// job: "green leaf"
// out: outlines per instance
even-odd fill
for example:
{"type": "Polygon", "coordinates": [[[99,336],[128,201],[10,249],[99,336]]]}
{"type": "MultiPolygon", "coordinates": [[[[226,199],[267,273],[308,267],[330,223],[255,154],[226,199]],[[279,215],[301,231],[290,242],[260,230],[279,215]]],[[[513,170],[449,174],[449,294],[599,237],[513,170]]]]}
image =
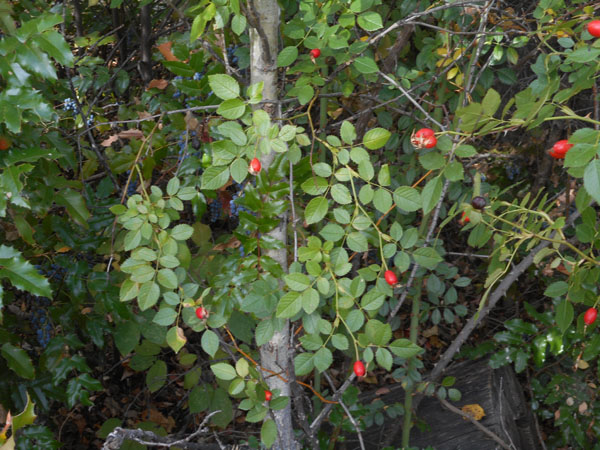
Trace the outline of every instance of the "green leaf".
{"type": "Polygon", "coordinates": [[[216,363],[218,364],[211,365],[211,369],[214,374],[218,379],[228,381],[234,379],[236,376],[236,372],[234,367],[229,364],[225,363],[216,363]]]}
{"type": "Polygon", "coordinates": [[[275,442],[277,438],[277,427],[275,423],[272,419],[268,419],[262,424],[261,431],[261,441],[267,448],[271,448],[275,442]]]}
{"type": "Polygon", "coordinates": [[[201,189],[205,189],[214,190],[218,189],[222,187],[226,184],[229,179],[229,166],[212,166],[207,168],[202,175],[201,182],[201,189]]]}
{"type": "Polygon", "coordinates": [[[207,329],[203,334],[201,340],[201,345],[203,350],[213,358],[219,347],[219,340],[217,334],[212,331],[207,329]]]}
{"type": "Polygon", "coordinates": [[[384,146],[387,142],[391,135],[389,131],[379,127],[370,130],[364,135],[363,140],[363,145],[368,149],[373,150],[378,149],[384,146]]]}
{"type": "Polygon", "coordinates": [[[448,395],[449,399],[455,402],[456,402],[460,401],[461,397],[461,392],[458,390],[454,388],[450,388],[449,390],[448,388],[448,395]]]}
{"type": "Polygon", "coordinates": [[[443,259],[433,248],[429,247],[421,247],[416,250],[413,254],[416,263],[428,269],[433,270],[443,259]]]}
{"type": "Polygon", "coordinates": [[[139,284],[134,282],[127,278],[122,284],[120,290],[120,301],[122,302],[130,300],[137,297],[139,290],[139,284]]]}
{"type": "Polygon", "coordinates": [[[192,236],[194,230],[190,225],[184,224],[178,224],[171,230],[170,234],[172,238],[178,241],[184,241],[188,239],[192,236]]]}
{"type": "Polygon", "coordinates": [[[596,202],[600,203],[600,160],[596,159],[589,164],[586,168],[584,174],[584,186],[586,190],[590,195],[596,202]]]}
{"type": "Polygon", "coordinates": [[[34,379],[35,375],[35,370],[30,358],[26,351],[9,343],[4,343],[1,349],[1,353],[7,363],[8,367],[19,375],[20,377],[28,379],[34,379]]]}
{"type": "Polygon", "coordinates": [[[68,67],[72,67],[73,65],[74,58],[70,48],[61,34],[53,30],[48,30],[42,34],[34,36],[33,40],[38,46],[59,63],[68,67]]]}
{"type": "Polygon", "coordinates": [[[247,22],[246,18],[242,15],[238,14],[235,14],[232,20],[231,25],[232,30],[239,36],[244,32],[246,28],[247,22]]]}
{"type": "Polygon", "coordinates": [[[422,206],[421,196],[417,190],[408,186],[402,186],[395,190],[394,195],[394,201],[399,208],[408,212],[413,212],[419,210],[422,206]]]}
{"type": "Polygon", "coordinates": [[[236,98],[234,99],[226,100],[221,104],[217,110],[217,113],[227,119],[231,119],[231,120],[240,118],[244,113],[246,109],[246,104],[241,100],[236,98]]]}
{"type": "Polygon", "coordinates": [[[377,362],[380,366],[388,371],[390,371],[392,367],[393,362],[393,358],[391,352],[386,349],[381,347],[377,349],[375,357],[377,362]]]}
{"type": "Polygon", "coordinates": [[[318,292],[313,288],[309,288],[303,292],[302,297],[302,303],[304,311],[308,314],[312,314],[318,307],[320,298],[318,292]]]}
{"type": "Polygon", "coordinates": [[[329,368],[333,361],[333,356],[331,351],[325,347],[321,347],[314,355],[313,361],[315,367],[319,372],[323,372],[329,368]]]}
{"type": "Polygon", "coordinates": [[[295,291],[301,292],[308,288],[311,284],[311,282],[307,275],[300,273],[292,273],[285,276],[284,279],[286,283],[289,288],[295,291]]]}
{"type": "Polygon", "coordinates": [[[182,328],[177,326],[173,326],[167,331],[166,338],[167,343],[172,350],[177,354],[185,344],[187,342],[187,338],[186,338],[182,328]]]}
{"type": "Polygon", "coordinates": [[[389,167],[389,164],[385,164],[381,166],[378,176],[378,183],[383,186],[387,186],[391,184],[391,179],[389,167]]]}
{"type": "Polygon", "coordinates": [[[354,126],[351,122],[343,121],[340,130],[340,135],[343,141],[347,144],[351,145],[357,137],[356,131],[354,126]]]}
{"type": "Polygon", "coordinates": [[[556,322],[563,333],[568,329],[573,320],[574,316],[574,310],[571,302],[566,299],[562,299],[559,303],[556,308],[556,322]]]}
{"type": "MultiPolygon", "coordinates": [[[[152,281],[147,281],[141,285],[139,290],[138,297],[138,304],[141,310],[143,311],[148,309],[155,305],[158,300],[160,296],[160,290],[159,285],[152,281]]],[[[150,270],[154,273],[153,269],[150,270]]]]}
{"type": "Polygon", "coordinates": [[[173,270],[169,269],[159,269],[157,276],[157,280],[159,284],[168,289],[176,289],[179,285],[176,274],[173,270]]]}
{"type": "Polygon", "coordinates": [[[195,17],[191,27],[190,36],[190,42],[193,42],[204,33],[207,22],[211,20],[215,17],[217,10],[215,3],[211,2],[202,10],[202,12],[195,17]]]}
{"type": "Polygon", "coordinates": [[[209,84],[211,89],[216,96],[223,100],[228,100],[238,98],[240,94],[240,87],[237,81],[232,77],[228,75],[222,74],[216,74],[212,75],[209,75],[209,84]]]}
{"type": "Polygon", "coordinates": [[[582,167],[588,164],[596,155],[598,149],[597,145],[581,143],[580,144],[576,144],[569,150],[565,156],[564,163],[564,167],[582,167]]]}
{"type": "Polygon", "coordinates": [[[174,322],[177,317],[177,312],[173,308],[169,307],[162,307],[157,313],[153,319],[153,322],[158,324],[162,326],[169,326],[174,322]]]}
{"type": "Polygon", "coordinates": [[[276,314],[278,318],[290,318],[296,315],[301,310],[302,306],[302,299],[301,295],[297,292],[289,292],[281,297],[277,306],[276,314]]]}
{"type": "Polygon", "coordinates": [[[306,375],[311,372],[314,367],[314,354],[306,352],[308,353],[301,353],[297,355],[294,359],[294,364],[295,372],[296,376],[301,376],[306,375]]]}
{"type": "Polygon", "coordinates": [[[358,16],[357,21],[358,25],[366,31],[374,31],[383,27],[382,20],[381,16],[376,12],[372,11],[368,11],[363,13],[358,16]]]}
{"type": "Polygon", "coordinates": [[[397,356],[401,358],[408,359],[413,357],[421,352],[421,348],[407,339],[395,339],[389,346],[390,350],[397,356]]]}
{"type": "Polygon", "coordinates": [[[339,183],[332,186],[331,191],[331,196],[337,203],[342,204],[348,204],[352,202],[352,197],[350,192],[348,188],[344,185],[339,183]]]}
{"type": "Polygon", "coordinates": [[[285,67],[290,65],[295,62],[298,56],[298,50],[296,46],[288,46],[283,49],[279,54],[277,58],[277,67],[285,67]]]}
{"type": "Polygon", "coordinates": [[[336,242],[340,240],[344,235],[344,229],[340,226],[336,224],[330,223],[325,226],[319,233],[326,241],[336,242]]]}
{"type": "Polygon", "coordinates": [[[310,201],[306,207],[305,212],[305,217],[307,224],[311,224],[316,223],[320,221],[324,218],[327,213],[328,209],[328,200],[324,197],[316,197],[310,201]]]}
{"type": "Polygon", "coordinates": [[[393,203],[392,196],[387,190],[379,188],[375,193],[373,200],[373,204],[378,211],[385,213],[391,208],[393,203]]]}
{"type": "Polygon", "coordinates": [[[568,284],[563,281],[558,281],[549,285],[546,289],[544,295],[554,298],[560,297],[566,294],[568,290],[568,284]]]}
{"type": "Polygon", "coordinates": [[[265,344],[273,337],[275,329],[271,320],[262,320],[257,326],[255,332],[255,338],[257,346],[261,347],[260,346],[265,344]]]}
{"type": "Polygon", "coordinates": [[[432,211],[437,204],[440,199],[443,185],[442,181],[440,177],[436,177],[428,182],[421,193],[421,197],[423,205],[422,208],[425,215],[432,211]]]}
{"type": "Polygon", "coordinates": [[[482,105],[483,113],[489,116],[493,116],[497,110],[500,105],[501,101],[500,94],[491,87],[487,92],[483,100],[482,101],[482,105]]]}
{"type": "Polygon", "coordinates": [[[18,289],[23,290],[42,297],[52,297],[52,292],[48,280],[39,274],[33,265],[26,260],[18,250],[8,246],[0,245],[0,277],[8,279],[12,285],[18,289]]]}
{"type": "MultiPolygon", "coordinates": [[[[27,391],[26,392],[26,405],[23,411],[19,414],[12,417],[12,431],[13,435],[22,428],[26,427],[25,426],[33,424],[37,416],[34,411],[35,405],[31,400],[27,391]]],[[[3,450],[11,450],[15,447],[10,447],[5,449],[6,444],[0,447],[3,450]]]]}
{"type": "Polygon", "coordinates": [[[165,362],[161,360],[157,360],[149,369],[146,375],[146,384],[150,392],[154,393],[160,389],[164,385],[166,381],[167,371],[167,366],[165,362]]]}
{"type": "Polygon", "coordinates": [[[363,233],[357,231],[355,232],[351,232],[348,236],[347,240],[347,244],[350,249],[355,252],[364,252],[368,251],[368,243],[367,239],[363,233]]]}
{"type": "Polygon", "coordinates": [[[126,321],[118,324],[113,334],[117,348],[121,354],[124,356],[130,353],[135,348],[139,341],[140,337],[140,332],[139,327],[134,321],[126,321]]]}
{"type": "Polygon", "coordinates": [[[232,178],[238,183],[242,183],[248,175],[248,164],[246,160],[242,158],[238,158],[231,165],[230,169],[232,178]]]}
{"type": "Polygon", "coordinates": [[[352,65],[359,73],[365,74],[378,73],[379,69],[375,61],[371,57],[363,56],[358,58],[354,61],[352,65]]]}
{"type": "Polygon", "coordinates": [[[61,191],[54,197],[54,201],[59,205],[64,206],[71,217],[80,225],[86,228],[88,227],[87,221],[90,216],[90,214],[80,193],[70,189],[65,189],[61,191]]]}

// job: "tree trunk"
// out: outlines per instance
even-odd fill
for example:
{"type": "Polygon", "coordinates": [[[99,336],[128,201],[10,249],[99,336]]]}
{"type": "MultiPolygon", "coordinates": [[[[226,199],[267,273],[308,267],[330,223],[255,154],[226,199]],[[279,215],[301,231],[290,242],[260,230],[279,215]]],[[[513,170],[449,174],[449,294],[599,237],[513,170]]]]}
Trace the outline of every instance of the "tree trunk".
{"type": "MultiPolygon", "coordinates": [[[[248,0],[246,12],[250,26],[250,48],[251,80],[252,84],[263,82],[263,101],[262,108],[272,117],[281,117],[281,110],[278,100],[277,73],[276,58],[278,50],[280,11],[277,0],[248,0]]],[[[291,359],[289,354],[290,348],[289,323],[286,319],[283,327],[275,333],[271,340],[260,348],[261,366],[279,374],[288,379],[293,368],[290,363],[291,359]]],[[[285,409],[273,411],[278,433],[278,438],[273,448],[280,450],[294,450],[299,448],[293,433],[290,401],[285,409]]],[[[287,252],[285,248],[287,241],[287,217],[282,217],[278,226],[268,234],[284,244],[284,249],[270,251],[266,254],[279,263],[282,269],[287,273],[287,252]]],[[[279,378],[263,371],[266,381],[271,389],[279,389],[281,395],[291,397],[290,385],[279,378]]],[[[273,162],[275,155],[272,151],[270,154],[261,158],[263,167],[267,169],[273,162]]]]}

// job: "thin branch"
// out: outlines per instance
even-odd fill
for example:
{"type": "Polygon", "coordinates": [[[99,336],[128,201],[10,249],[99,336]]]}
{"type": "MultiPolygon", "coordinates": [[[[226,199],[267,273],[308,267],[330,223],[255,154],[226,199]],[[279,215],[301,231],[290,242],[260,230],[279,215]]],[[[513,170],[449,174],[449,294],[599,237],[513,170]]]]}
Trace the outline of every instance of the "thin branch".
{"type": "Polygon", "coordinates": [[[503,441],[500,437],[474,419],[472,416],[466,413],[460,409],[451,404],[446,400],[442,398],[438,397],[437,398],[440,402],[445,407],[452,412],[461,416],[465,419],[470,421],[474,425],[481,431],[485,434],[491,438],[499,445],[504,449],[508,450],[512,450],[510,446],[503,441]]]}
{"type": "MultiPolygon", "coordinates": [[[[328,403],[324,407],[319,414],[313,421],[310,427],[311,432],[315,433],[319,428],[324,419],[327,417],[330,411],[334,405],[334,403],[328,403]]],[[[342,386],[332,395],[332,400],[336,402],[340,399],[343,394],[352,383],[352,382],[356,376],[353,372],[346,380],[342,386]]]]}

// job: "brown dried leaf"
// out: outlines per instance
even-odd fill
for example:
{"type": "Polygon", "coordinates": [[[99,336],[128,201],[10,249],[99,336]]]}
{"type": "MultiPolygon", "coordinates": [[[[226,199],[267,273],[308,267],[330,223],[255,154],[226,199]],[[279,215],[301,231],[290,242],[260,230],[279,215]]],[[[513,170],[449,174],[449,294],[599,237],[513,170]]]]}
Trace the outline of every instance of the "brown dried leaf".
{"type": "Polygon", "coordinates": [[[168,61],[179,61],[177,57],[173,54],[171,50],[173,42],[169,41],[164,43],[157,46],[157,48],[164,58],[168,61]]]}
{"type": "Polygon", "coordinates": [[[111,135],[113,136],[109,136],[108,138],[101,142],[101,146],[106,147],[108,147],[112,145],[112,143],[116,142],[118,140],[118,136],[116,135],[111,135]]]}
{"type": "Polygon", "coordinates": [[[152,79],[148,85],[147,89],[158,88],[156,89],[164,90],[168,85],[169,84],[167,80],[161,79],[152,79]]]}
{"type": "Polygon", "coordinates": [[[137,129],[130,129],[119,132],[117,136],[120,138],[128,138],[126,139],[133,138],[143,138],[144,136],[143,132],[141,130],[137,129]]]}

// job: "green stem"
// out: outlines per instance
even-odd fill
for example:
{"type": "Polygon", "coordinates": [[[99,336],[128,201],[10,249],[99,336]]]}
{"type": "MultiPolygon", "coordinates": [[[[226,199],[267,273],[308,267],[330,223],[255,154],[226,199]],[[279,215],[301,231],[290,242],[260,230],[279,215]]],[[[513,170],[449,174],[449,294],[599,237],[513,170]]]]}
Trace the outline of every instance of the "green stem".
{"type": "MultiPolygon", "coordinates": [[[[326,138],[325,128],[327,124],[327,117],[328,99],[325,95],[320,98],[319,111],[319,127],[322,131],[319,137],[324,141],[326,138]]],[[[324,145],[320,143],[320,161],[325,163],[325,156],[326,154],[324,145]]],[[[328,74],[328,68],[326,65],[322,70],[322,74],[323,78],[327,78],[328,74]]],[[[328,91],[328,85],[324,85],[320,90],[320,94],[326,94],[328,91]]]]}
{"type": "MultiPolygon", "coordinates": [[[[407,385],[405,392],[404,410],[404,421],[402,433],[402,448],[408,448],[409,444],[412,418],[412,404],[414,388],[414,382],[410,381],[407,385]]],[[[414,286],[415,292],[413,298],[410,328],[410,341],[416,344],[418,335],[418,331],[420,307],[421,286],[422,282],[421,278],[416,278],[414,286]]],[[[408,360],[408,374],[415,369],[415,360],[416,356],[414,356],[408,360]]]]}

